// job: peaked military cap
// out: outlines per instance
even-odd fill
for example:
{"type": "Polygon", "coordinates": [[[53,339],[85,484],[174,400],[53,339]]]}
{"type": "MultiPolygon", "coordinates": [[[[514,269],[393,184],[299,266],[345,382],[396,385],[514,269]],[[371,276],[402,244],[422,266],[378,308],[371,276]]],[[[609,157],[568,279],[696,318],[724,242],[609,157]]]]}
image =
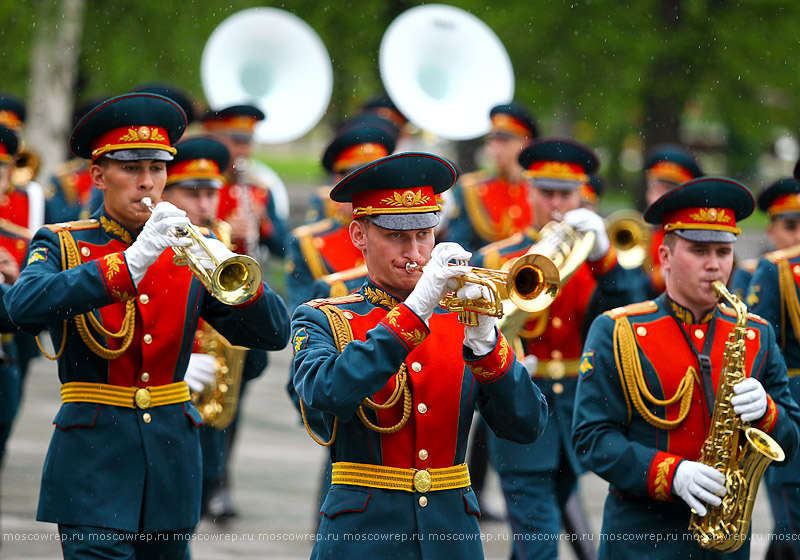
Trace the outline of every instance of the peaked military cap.
{"type": "Polygon", "coordinates": [[[692,154],[678,144],[658,144],[647,152],[645,159],[645,174],[647,179],[663,181],[677,185],[704,175],[692,154]]]}
{"type": "Polygon", "coordinates": [[[182,90],[172,85],[160,83],[149,83],[138,86],[131,91],[134,92],[141,92],[154,93],[172,99],[180,105],[187,117],[187,124],[191,124],[196,118],[196,113],[192,99],[182,90]]]}
{"type": "Polygon", "coordinates": [[[219,110],[209,110],[201,119],[205,130],[214,134],[223,134],[239,140],[248,141],[252,139],[256,124],[266,118],[265,113],[253,105],[243,104],[230,106],[219,110]]]}
{"type": "Polygon", "coordinates": [[[121,161],[148,159],[169,161],[176,152],[173,144],[179,140],[186,127],[186,116],[181,107],[171,99],[153,93],[131,93],[109,99],[101,103],[87,113],[78,123],[74,129],[70,140],[70,146],[74,155],[95,161],[102,156],[121,161]]]}
{"type": "Polygon", "coordinates": [[[0,125],[0,163],[5,164],[10,164],[13,160],[18,148],[18,137],[14,130],[5,126],[0,125]]]}
{"type": "Polygon", "coordinates": [[[322,159],[322,166],[331,173],[343,173],[390,154],[394,151],[397,131],[390,122],[378,117],[361,116],[343,126],[338,132],[336,137],[327,148],[322,159]]]}
{"type": "Polygon", "coordinates": [[[408,121],[406,116],[402,113],[388,95],[383,94],[374,97],[367,101],[362,108],[362,112],[368,114],[373,114],[390,122],[397,127],[399,133],[408,121]]]}
{"type": "Polygon", "coordinates": [[[24,103],[20,98],[4,93],[0,95],[0,124],[16,131],[21,129],[26,119],[26,108],[24,103]]]}
{"type": "Polygon", "coordinates": [[[783,178],[773,183],[760,192],[757,199],[757,205],[759,209],[766,213],[771,217],[782,217],[790,219],[800,219],[800,182],[793,178],[783,178]]]}
{"type": "Polygon", "coordinates": [[[429,153],[405,152],[384,157],[359,168],[337,183],[330,193],[331,199],[337,202],[351,202],[353,207],[353,218],[365,217],[382,228],[394,230],[411,230],[435,227],[440,222],[437,213],[442,209],[434,197],[452,187],[458,175],[456,167],[446,159],[429,153]]]}
{"type": "Polygon", "coordinates": [[[595,204],[605,190],[605,182],[600,175],[593,174],[589,176],[589,180],[581,186],[581,196],[584,201],[595,204]]]}
{"type": "Polygon", "coordinates": [[[488,136],[498,136],[517,137],[531,139],[538,138],[538,128],[536,122],[526,108],[517,103],[511,103],[494,106],[490,111],[491,129],[488,136]]]}
{"type": "Polygon", "coordinates": [[[523,175],[536,187],[547,190],[574,190],[589,182],[589,177],[597,171],[599,164],[597,157],[591,149],[573,140],[556,138],[542,138],[528,145],[520,154],[518,159],[524,170],[523,175]]]}
{"type": "Polygon", "coordinates": [[[229,151],[224,144],[210,137],[198,136],[179,141],[175,146],[177,152],[173,160],[167,165],[167,187],[171,186],[191,189],[206,188],[219,189],[223,185],[224,179],[222,173],[227,167],[230,159],[229,151]]]}
{"type": "Polygon", "coordinates": [[[645,210],[644,218],[648,223],[661,225],[666,233],[673,231],[682,238],[696,242],[714,242],[733,243],[741,231],[736,223],[751,215],[755,207],[755,200],[749,189],[737,181],[724,177],[702,177],[684,183],[663,195],[645,210]]]}

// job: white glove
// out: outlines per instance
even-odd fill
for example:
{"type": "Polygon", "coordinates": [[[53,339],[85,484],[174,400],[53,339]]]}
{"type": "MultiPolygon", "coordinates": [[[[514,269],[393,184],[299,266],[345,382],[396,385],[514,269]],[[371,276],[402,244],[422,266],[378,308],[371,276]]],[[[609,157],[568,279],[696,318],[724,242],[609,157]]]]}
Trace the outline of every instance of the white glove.
{"type": "Polygon", "coordinates": [[[700,516],[704,516],[708,513],[704,503],[716,506],[721,504],[721,497],[728,493],[725,484],[725,475],[712,467],[699,462],[684,460],[678,466],[674,474],[672,486],[675,493],[681,498],[700,516]]]}
{"type": "Polygon", "coordinates": [[[211,385],[216,380],[217,360],[213,356],[201,353],[192,353],[190,357],[189,362],[184,378],[184,380],[193,392],[200,392],[207,386],[211,385]]]}
{"type": "Polygon", "coordinates": [[[154,263],[166,248],[174,246],[187,246],[193,242],[189,237],[177,237],[169,232],[174,228],[186,227],[190,223],[185,212],[168,202],[160,202],[156,206],[154,211],[135,241],[124,253],[134,283],[137,287],[146,272],[148,267],[154,263]]]}
{"type": "Polygon", "coordinates": [[[735,395],[731,397],[731,404],[736,415],[739,415],[743,422],[751,422],[760,418],[765,414],[768,406],[766,391],[758,380],[753,378],[748,378],[733,386],[733,390],[735,395]]]}
{"type": "Polygon", "coordinates": [[[431,254],[431,259],[424,267],[422,275],[410,295],[406,298],[405,303],[412,310],[427,324],[440,299],[450,290],[456,288],[456,282],[453,278],[466,273],[469,268],[460,266],[452,267],[448,266],[448,262],[454,259],[468,260],[472,254],[464,249],[458,243],[445,242],[435,246],[431,254]]]}
{"type": "Polygon", "coordinates": [[[526,368],[530,376],[533,377],[537,375],[538,361],[538,357],[534,355],[524,355],[522,362],[526,368]]]}
{"type": "Polygon", "coordinates": [[[607,234],[605,223],[599,215],[586,208],[579,208],[565,213],[563,219],[577,230],[581,232],[595,232],[595,241],[593,247],[588,256],[588,261],[596,261],[601,259],[608,252],[610,245],[610,241],[607,234]]]}
{"type": "MultiPolygon", "coordinates": [[[[221,260],[224,260],[235,255],[235,253],[227,248],[224,243],[216,239],[210,238],[204,238],[203,241],[212,253],[221,260]]],[[[189,251],[197,257],[203,267],[210,271],[214,270],[215,266],[203,248],[198,243],[194,243],[189,246],[189,251]]]]}
{"type": "MultiPolygon", "coordinates": [[[[494,349],[498,337],[495,328],[496,321],[495,317],[482,314],[478,314],[478,326],[466,326],[464,330],[464,345],[471,349],[476,357],[484,356],[494,349]]],[[[489,298],[490,296],[488,287],[470,283],[459,289],[456,295],[460,299],[468,299],[489,298]]]]}

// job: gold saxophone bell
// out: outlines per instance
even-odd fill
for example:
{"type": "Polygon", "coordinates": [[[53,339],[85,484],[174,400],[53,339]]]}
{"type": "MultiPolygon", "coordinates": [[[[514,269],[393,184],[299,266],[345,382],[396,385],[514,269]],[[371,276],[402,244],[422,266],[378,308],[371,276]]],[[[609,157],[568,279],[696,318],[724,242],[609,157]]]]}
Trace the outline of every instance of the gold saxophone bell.
{"type": "Polygon", "coordinates": [[[647,259],[650,235],[650,231],[641,214],[633,210],[619,210],[608,216],[605,221],[610,242],[617,252],[617,260],[621,267],[627,269],[634,269],[643,265],[647,259]]]}
{"type": "MultiPolygon", "coordinates": [[[[245,302],[255,296],[262,282],[262,274],[260,266],[256,260],[249,256],[236,254],[227,258],[215,255],[205,240],[205,236],[191,223],[186,227],[175,231],[176,237],[190,237],[194,243],[200,246],[206,256],[198,257],[186,247],[172,247],[175,254],[173,261],[176,265],[187,266],[213,296],[223,303],[229,305],[237,305],[245,302]],[[210,274],[203,263],[207,259],[215,266],[210,274]]],[[[155,209],[149,197],[145,197],[139,202],[152,213],[155,209]]]]}
{"type": "MultiPolygon", "coordinates": [[[[530,313],[547,308],[555,298],[560,288],[560,278],[558,269],[550,259],[542,255],[530,255],[518,260],[510,271],[504,271],[470,266],[467,272],[455,278],[458,284],[455,290],[440,300],[440,304],[450,311],[459,312],[459,322],[473,327],[478,324],[478,314],[488,315],[500,318],[504,315],[500,292],[501,288],[506,291],[514,305],[530,313]],[[489,290],[489,298],[461,299],[454,294],[468,283],[484,286],[489,290]]],[[[424,267],[415,263],[406,263],[406,269],[409,273],[422,271],[424,267]]],[[[469,266],[464,262],[455,262],[449,266],[469,266]]]]}
{"type": "Polygon", "coordinates": [[[11,174],[11,184],[16,187],[23,187],[32,181],[37,175],[40,165],[40,159],[37,153],[29,149],[24,149],[17,152],[14,158],[14,165],[11,174]]]}

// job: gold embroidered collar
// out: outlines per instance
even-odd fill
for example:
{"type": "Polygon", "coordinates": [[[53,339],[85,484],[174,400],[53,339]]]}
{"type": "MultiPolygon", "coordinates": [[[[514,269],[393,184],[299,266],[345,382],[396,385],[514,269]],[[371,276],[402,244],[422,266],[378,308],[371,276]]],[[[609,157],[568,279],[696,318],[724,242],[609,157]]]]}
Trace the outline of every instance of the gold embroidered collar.
{"type": "Polygon", "coordinates": [[[390,310],[397,306],[400,302],[397,298],[381,288],[378,287],[369,280],[364,288],[364,294],[366,298],[370,303],[384,307],[389,310],[390,310]]]}
{"type": "Polygon", "coordinates": [[[100,216],[100,223],[105,232],[128,244],[132,244],[134,236],[132,235],[131,231],[126,228],[105,213],[100,216]]]}
{"type": "Polygon", "coordinates": [[[667,296],[667,299],[674,313],[675,317],[686,325],[703,324],[710,322],[715,312],[716,306],[704,314],[698,322],[695,318],[692,312],[667,296]]]}

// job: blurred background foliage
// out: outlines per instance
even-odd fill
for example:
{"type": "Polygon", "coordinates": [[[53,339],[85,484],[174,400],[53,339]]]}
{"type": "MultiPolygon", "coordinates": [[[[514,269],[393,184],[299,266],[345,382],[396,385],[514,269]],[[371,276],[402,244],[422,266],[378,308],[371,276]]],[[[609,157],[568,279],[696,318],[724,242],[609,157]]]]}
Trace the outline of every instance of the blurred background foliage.
{"type": "MultiPolygon", "coordinates": [[[[796,88],[800,2],[793,0],[583,0],[549,2],[456,0],[449,3],[477,15],[495,31],[509,52],[516,74],[516,99],[530,107],[546,135],[571,135],[599,149],[604,162],[602,170],[612,185],[626,184],[639,175],[637,166],[645,147],[664,141],[681,141],[699,153],[708,172],[730,174],[755,184],[789,172],[792,152],[777,159],[773,146],[781,136],[795,136],[800,110],[796,88]]],[[[112,0],[86,0],[75,100],[122,93],[143,82],[166,81],[183,88],[202,103],[200,60],[203,47],[212,30],[230,14],[249,7],[270,5],[291,11],[309,23],[323,39],[334,66],[334,93],[323,126],[332,126],[357,110],[362,103],[382,89],[377,62],[381,36],[397,14],[422,2],[407,0],[374,0],[344,1],[292,0],[268,4],[250,0],[112,0]]],[[[0,43],[5,64],[1,89],[23,97],[29,97],[29,68],[35,25],[45,17],[59,17],[61,0],[0,0],[0,43]]]]}

